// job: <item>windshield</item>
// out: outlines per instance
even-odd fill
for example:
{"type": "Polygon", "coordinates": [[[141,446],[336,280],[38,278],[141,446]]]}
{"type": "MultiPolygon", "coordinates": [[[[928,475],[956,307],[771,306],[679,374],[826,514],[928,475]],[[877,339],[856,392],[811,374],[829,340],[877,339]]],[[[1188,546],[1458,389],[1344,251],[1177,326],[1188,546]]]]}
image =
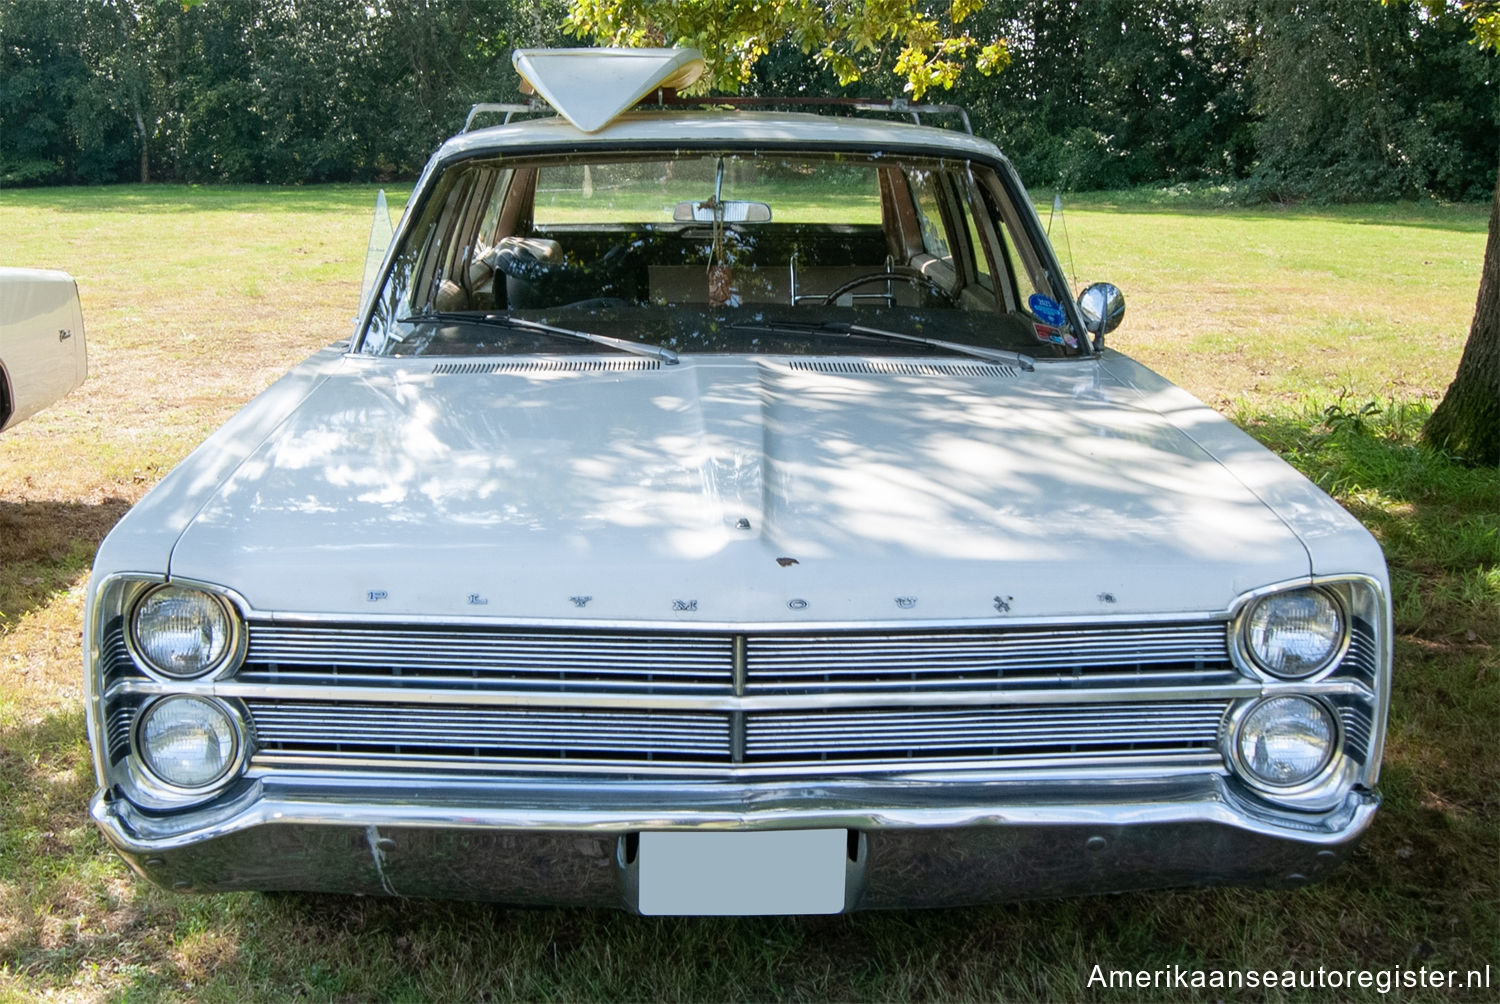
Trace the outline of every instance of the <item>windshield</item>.
{"type": "Polygon", "coordinates": [[[736,152],[672,151],[531,159],[476,159],[450,166],[437,178],[402,241],[365,328],[361,351],[390,356],[597,353],[617,339],[681,353],[929,354],[968,346],[1040,358],[1070,356],[1086,350],[1055,299],[1045,265],[992,169],[969,161],[856,155],[824,156],[736,152]],[[871,329],[925,340],[870,336],[871,329]]]}

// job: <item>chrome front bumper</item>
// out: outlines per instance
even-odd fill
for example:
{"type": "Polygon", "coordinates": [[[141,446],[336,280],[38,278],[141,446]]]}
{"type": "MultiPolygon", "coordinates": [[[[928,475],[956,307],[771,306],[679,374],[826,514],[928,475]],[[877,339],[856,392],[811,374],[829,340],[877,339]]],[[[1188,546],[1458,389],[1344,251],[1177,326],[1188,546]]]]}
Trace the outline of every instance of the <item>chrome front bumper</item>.
{"type": "Polygon", "coordinates": [[[1207,775],[1152,782],[1077,783],[920,781],[807,784],[515,783],[474,785],[382,780],[379,784],[257,781],[227,803],[185,813],[153,816],[100,792],[90,810],[112,844],[140,874],[167,888],[198,891],[287,890],[490,900],[522,905],[575,905],[637,909],[633,835],[652,830],[849,829],[845,909],[952,906],[1163,887],[1226,884],[1297,885],[1320,877],[1342,860],[1367,828],[1380,801],[1375,793],[1353,792],[1341,806],[1323,813],[1278,812],[1241,794],[1221,775],[1207,775]]]}

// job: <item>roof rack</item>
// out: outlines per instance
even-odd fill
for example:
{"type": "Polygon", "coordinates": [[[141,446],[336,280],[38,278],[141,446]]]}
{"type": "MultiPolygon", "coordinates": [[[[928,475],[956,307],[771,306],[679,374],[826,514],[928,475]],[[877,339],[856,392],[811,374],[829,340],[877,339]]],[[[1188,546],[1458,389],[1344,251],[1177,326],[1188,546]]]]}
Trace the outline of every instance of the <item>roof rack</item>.
{"type": "MultiPolygon", "coordinates": [[[[917,124],[921,124],[923,115],[957,117],[966,133],[972,135],[973,131],[968,113],[963,107],[949,104],[913,103],[905,99],[884,100],[853,98],[710,96],[698,98],[683,98],[671,89],[658,89],[635,107],[709,107],[713,106],[782,108],[819,107],[847,108],[859,112],[907,115],[917,124]]],[[[482,114],[503,114],[505,123],[509,123],[515,114],[533,114],[553,111],[552,106],[540,98],[532,97],[524,102],[492,103],[477,103],[472,106],[460,133],[470,132],[476,117],[482,114]]]]}
{"type": "Polygon", "coordinates": [[[504,122],[508,124],[514,114],[543,112],[551,110],[551,106],[544,101],[533,97],[523,103],[517,102],[500,103],[486,102],[472,105],[460,133],[469,132],[476,117],[481,114],[505,114],[504,122]]]}
{"type": "MultiPolygon", "coordinates": [[[[667,89],[656,91],[656,104],[663,107],[696,106],[763,107],[782,108],[815,106],[845,108],[863,112],[909,115],[914,123],[921,124],[921,115],[955,116],[959,119],[965,132],[972,135],[973,131],[967,111],[960,106],[948,104],[913,103],[906,99],[875,99],[836,97],[829,98],[770,96],[707,96],[695,98],[684,98],[667,89]]],[[[646,105],[644,100],[638,107],[646,105]]]]}

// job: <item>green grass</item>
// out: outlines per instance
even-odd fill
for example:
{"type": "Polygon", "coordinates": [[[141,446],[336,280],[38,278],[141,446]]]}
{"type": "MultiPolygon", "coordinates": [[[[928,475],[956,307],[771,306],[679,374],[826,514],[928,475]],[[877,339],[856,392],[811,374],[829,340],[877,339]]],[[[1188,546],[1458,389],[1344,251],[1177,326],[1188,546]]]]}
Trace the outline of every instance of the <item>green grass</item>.
{"type": "Polygon", "coordinates": [[[1238,889],[1162,892],[972,909],[795,919],[644,919],[604,912],[292,895],[177,896],[134,878],[85,817],[93,780],[83,734],[78,642],[84,576],[99,538],[146,489],[244,401],[304,354],[349,331],[375,188],[123,188],[0,192],[0,221],[12,262],[65,268],[79,278],[91,351],[91,380],[61,403],[0,437],[0,997],[232,1000],[304,996],[316,1000],[706,999],[1325,1000],[1492,1000],[1486,992],[1110,991],[1087,987],[1090,968],[1474,967],[1500,963],[1500,472],[1466,469],[1416,447],[1418,428],[1453,372],[1472,308],[1484,238],[1483,208],[1416,205],[1249,211],[1147,192],[1069,199],[1065,215],[1079,280],[1107,278],[1125,287],[1131,311],[1112,341],[1214,403],[1333,494],[1382,539],[1395,582],[1397,673],[1382,785],[1387,801],[1360,852],[1323,884],[1297,891],[1238,889]]]}

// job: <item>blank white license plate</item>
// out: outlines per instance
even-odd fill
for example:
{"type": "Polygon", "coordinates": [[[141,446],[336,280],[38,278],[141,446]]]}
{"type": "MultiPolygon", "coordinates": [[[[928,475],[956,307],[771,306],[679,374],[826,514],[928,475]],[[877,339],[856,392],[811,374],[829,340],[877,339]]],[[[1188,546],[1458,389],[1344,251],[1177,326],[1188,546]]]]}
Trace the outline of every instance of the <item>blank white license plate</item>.
{"type": "Polygon", "coordinates": [[[725,915],[828,914],[842,912],[845,898],[847,830],[720,831],[704,832],[642,832],[638,848],[638,908],[643,915],[725,915]]]}

